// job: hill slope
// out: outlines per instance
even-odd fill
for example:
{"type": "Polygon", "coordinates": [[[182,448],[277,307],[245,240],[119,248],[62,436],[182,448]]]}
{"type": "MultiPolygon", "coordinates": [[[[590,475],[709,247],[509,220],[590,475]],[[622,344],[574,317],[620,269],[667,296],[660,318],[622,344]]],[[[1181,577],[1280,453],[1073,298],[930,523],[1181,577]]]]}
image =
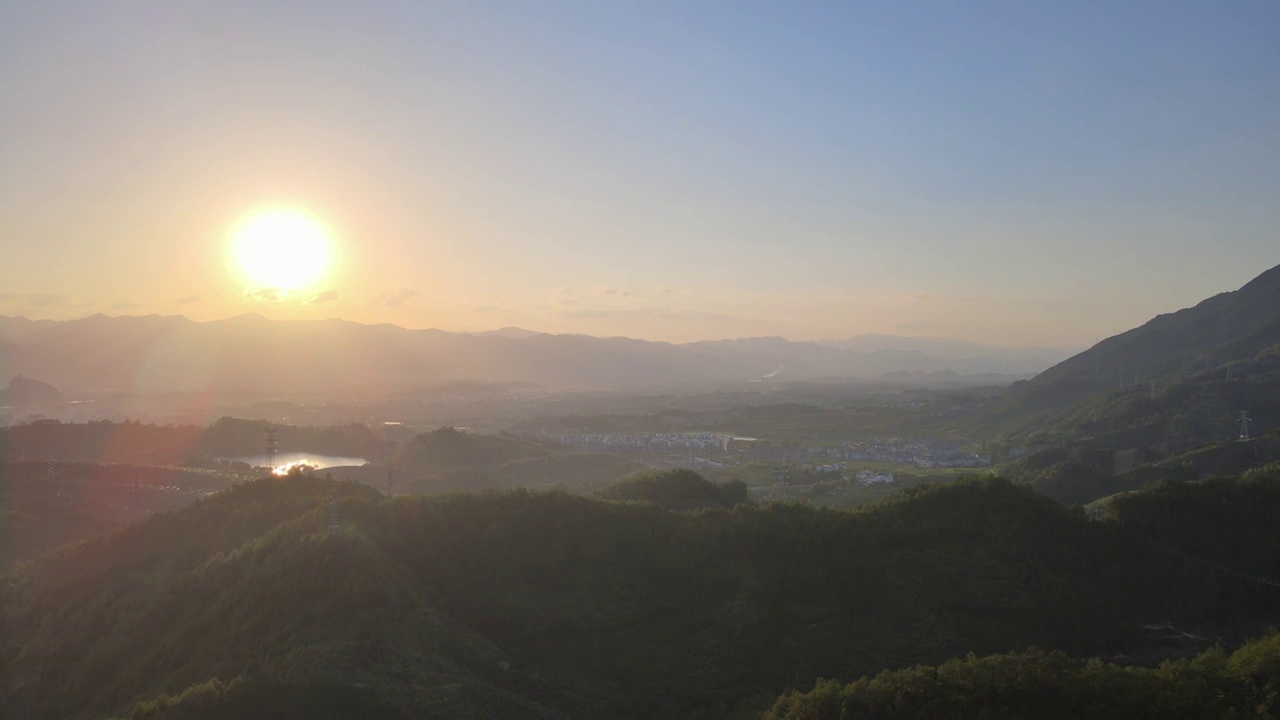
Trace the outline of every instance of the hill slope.
{"type": "Polygon", "coordinates": [[[748,502],[747,486],[739,480],[720,484],[712,483],[696,472],[684,468],[670,471],[642,473],[624,478],[595,492],[595,496],[606,500],[651,502],[667,510],[688,510],[710,508],[731,508],[738,504],[748,502]]]}
{"type": "Polygon", "coordinates": [[[764,716],[765,720],[841,720],[848,717],[871,720],[911,717],[978,718],[987,717],[1034,718],[1046,720],[1076,720],[1080,718],[1125,718],[1129,720],[1192,718],[1274,717],[1273,702],[1280,690],[1280,635],[1273,634],[1248,644],[1229,656],[1214,648],[1193,659],[1172,662],[1155,669],[1073,660],[1064,654],[1033,649],[1021,653],[951,661],[940,666],[889,671],[842,686],[837,681],[819,681],[811,692],[785,695],[764,716]]]}
{"type": "MultiPolygon", "coordinates": [[[[0,583],[0,714],[39,717],[227,717],[260,702],[267,714],[342,717],[550,717],[718,717],[761,710],[780,692],[818,677],[847,677],[965,654],[1002,652],[1034,644],[1081,653],[1120,651],[1141,639],[1141,623],[1157,619],[1233,622],[1274,620],[1274,604],[1254,588],[1206,577],[1115,523],[1089,523],[1081,514],[999,480],[972,481],[921,489],[853,514],[779,505],[683,513],[551,493],[520,492],[386,500],[364,486],[293,478],[247,484],[100,540],[49,556],[0,583]]],[[[1253,514],[1236,516],[1230,503],[1208,519],[1183,510],[1203,501],[1190,486],[1187,496],[1162,499],[1154,513],[1172,542],[1193,543],[1204,533],[1226,532],[1280,506],[1274,491],[1239,493],[1253,514]]],[[[1226,540],[1203,550],[1217,562],[1240,562],[1226,540]]],[[[1262,548],[1245,561],[1252,570],[1270,562],[1262,548]]],[[[1142,512],[1120,511],[1141,528],[1142,512]]]]}
{"type": "Polygon", "coordinates": [[[1002,403],[978,421],[988,427],[1028,442],[1082,441],[1106,449],[1152,448],[1163,454],[1183,451],[1196,444],[1233,438],[1241,430],[1236,423],[1240,410],[1250,411],[1254,435],[1280,427],[1280,266],[1262,274],[1238,290],[1214,296],[1191,308],[1155,318],[1142,326],[1103,341],[1027,381],[1010,386],[1002,403]]]}
{"type": "MultiPolygon", "coordinates": [[[[0,390],[0,406],[14,406],[19,408],[49,406],[61,403],[63,399],[61,393],[50,384],[18,375],[13,378],[5,389],[0,390]]],[[[5,351],[0,347],[0,354],[5,351]]]]}

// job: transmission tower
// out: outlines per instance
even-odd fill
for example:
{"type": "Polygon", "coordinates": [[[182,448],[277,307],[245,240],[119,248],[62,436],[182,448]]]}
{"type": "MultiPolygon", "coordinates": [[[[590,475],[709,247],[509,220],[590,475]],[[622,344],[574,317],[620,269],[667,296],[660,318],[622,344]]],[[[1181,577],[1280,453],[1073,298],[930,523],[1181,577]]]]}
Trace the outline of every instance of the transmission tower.
{"type": "Polygon", "coordinates": [[[64,496],[65,484],[64,478],[65,470],[60,471],[55,468],[55,462],[52,458],[47,461],[47,474],[48,482],[53,485],[56,497],[61,498],[64,496]]]}
{"type": "Polygon", "coordinates": [[[393,466],[389,464],[387,468],[385,478],[388,498],[394,497],[394,485],[393,466]]]}
{"type": "Polygon", "coordinates": [[[274,474],[275,468],[275,459],[278,449],[277,428],[267,425],[265,428],[265,447],[267,459],[267,466],[269,473],[274,474]]]}
{"type": "Polygon", "coordinates": [[[1238,441],[1243,442],[1250,440],[1249,431],[1249,424],[1251,420],[1247,415],[1247,411],[1240,411],[1237,421],[1241,429],[1238,441]]]}

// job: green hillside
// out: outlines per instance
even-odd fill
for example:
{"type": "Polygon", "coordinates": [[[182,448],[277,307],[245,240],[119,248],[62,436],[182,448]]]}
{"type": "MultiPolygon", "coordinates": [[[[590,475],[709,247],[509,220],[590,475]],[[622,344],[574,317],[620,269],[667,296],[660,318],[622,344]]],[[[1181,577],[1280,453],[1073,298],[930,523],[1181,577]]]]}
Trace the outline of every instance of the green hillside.
{"type": "Polygon", "coordinates": [[[1170,662],[1155,668],[1124,666],[1094,660],[1082,663],[1061,652],[1031,651],[951,661],[936,667],[923,666],[885,672],[844,685],[836,681],[820,680],[810,692],[785,695],[764,715],[765,720],[817,720],[923,718],[1039,718],[1045,720],[1076,720],[1082,718],[1124,718],[1128,720],[1167,720],[1177,718],[1276,718],[1280,713],[1280,635],[1272,634],[1228,654],[1215,647],[1194,658],[1170,662]]]}
{"type": "Polygon", "coordinates": [[[362,485],[297,477],[248,483],[26,566],[0,584],[0,717],[230,717],[255,707],[264,716],[383,717],[751,717],[789,688],[810,687],[815,677],[852,678],[890,668],[1040,645],[1078,654],[1129,652],[1144,645],[1142,623],[1170,621],[1201,635],[1276,621],[1274,597],[1237,578],[1214,575],[1177,553],[1201,553],[1207,561],[1262,571],[1274,558],[1250,545],[1280,508],[1274,479],[1252,478],[1256,488],[1209,516],[1195,514],[1210,486],[1187,486],[1117,510],[1125,523],[1087,521],[1082,513],[1004,481],[987,479],[918,488],[854,513],[783,505],[672,513],[649,503],[615,503],[564,494],[523,491],[388,500],[362,485]],[[1215,532],[1227,539],[1201,547],[1201,537],[1215,532]],[[1149,522],[1162,527],[1159,545],[1149,522]]]}
{"type": "MultiPolygon", "coordinates": [[[[416,436],[397,451],[391,462],[396,494],[430,495],[521,487],[544,488],[586,488],[610,482],[645,468],[641,463],[620,456],[603,453],[577,453],[553,444],[526,440],[505,434],[489,435],[464,432],[447,426],[416,436]]],[[[373,463],[364,467],[334,469],[335,474],[343,478],[367,483],[385,490],[388,466],[384,463],[373,463]]]]}
{"type": "Polygon", "coordinates": [[[740,481],[732,481],[721,484],[711,482],[696,472],[684,468],[663,472],[652,472],[631,476],[598,490],[595,496],[606,500],[651,502],[667,510],[689,510],[709,508],[730,508],[749,501],[747,486],[740,481]]]}
{"type": "Polygon", "coordinates": [[[1248,410],[1253,417],[1255,434],[1280,428],[1280,266],[1267,271],[1237,291],[1220,294],[1190,308],[1155,318],[1142,326],[1103,341],[1034,378],[1011,386],[1002,402],[987,411],[978,424],[1026,443],[1083,442],[1106,449],[1154,448],[1164,454],[1180,452],[1195,445],[1234,437],[1240,430],[1234,422],[1240,410],[1248,410]]]}
{"type": "Polygon", "coordinates": [[[1149,450],[1112,451],[1083,444],[1042,450],[1004,466],[1001,471],[1007,477],[1025,483],[1040,492],[1068,504],[1085,504],[1114,494],[1138,490],[1163,480],[1193,481],[1216,477],[1240,476],[1251,469],[1280,461],[1280,429],[1246,442],[1235,440],[1205,444],[1180,453],[1162,457],[1149,450]]]}

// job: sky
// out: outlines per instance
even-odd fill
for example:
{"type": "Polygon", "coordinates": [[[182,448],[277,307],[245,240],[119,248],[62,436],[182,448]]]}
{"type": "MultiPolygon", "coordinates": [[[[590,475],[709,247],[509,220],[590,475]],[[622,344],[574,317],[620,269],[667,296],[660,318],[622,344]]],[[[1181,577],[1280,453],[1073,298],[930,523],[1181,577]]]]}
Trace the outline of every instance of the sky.
{"type": "Polygon", "coordinates": [[[278,318],[329,318],[464,331],[504,327],[678,341],[768,335],[821,340],[871,332],[960,337],[996,344],[1082,346],[1241,284],[1280,261],[1280,4],[1273,0],[1118,2],[663,2],[327,2],[124,0],[117,2],[0,3],[0,314],[63,319],[92,315],[182,314],[202,321],[251,312],[278,318]],[[323,276],[286,294],[262,292],[229,257],[237,224],[262,208],[296,207],[325,226],[334,258],[323,276]]]}

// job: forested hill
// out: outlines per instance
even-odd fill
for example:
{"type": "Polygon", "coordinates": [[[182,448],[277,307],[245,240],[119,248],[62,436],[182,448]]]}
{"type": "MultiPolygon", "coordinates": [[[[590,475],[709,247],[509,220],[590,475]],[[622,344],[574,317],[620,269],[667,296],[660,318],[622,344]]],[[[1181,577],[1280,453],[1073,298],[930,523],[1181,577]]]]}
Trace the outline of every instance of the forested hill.
{"type": "Polygon", "coordinates": [[[887,672],[842,686],[838,681],[822,680],[810,692],[785,695],[764,715],[765,720],[888,720],[902,718],[1035,718],[1039,720],[1121,719],[1146,720],[1277,717],[1276,697],[1280,694],[1280,634],[1272,633],[1229,654],[1213,647],[1192,659],[1182,659],[1153,668],[1074,660],[1063,653],[1033,649],[1020,653],[950,661],[938,667],[918,667],[887,672]]]}
{"type": "Polygon", "coordinates": [[[523,491],[388,500],[366,486],[301,477],[249,483],[29,565],[0,583],[0,717],[386,717],[752,717],[788,689],[811,687],[815,677],[847,678],[973,653],[1008,652],[1034,644],[1078,654],[1127,652],[1142,644],[1144,623],[1169,620],[1200,635],[1277,620],[1274,590],[1188,562],[1184,554],[1261,573],[1275,566],[1275,544],[1249,545],[1280,508],[1277,478],[1256,476],[1238,493],[1233,485],[1184,486],[1147,502],[1141,492],[1116,511],[1125,523],[1088,521],[1082,513],[998,479],[972,480],[908,492],[852,514],[790,505],[672,513],[655,505],[523,491]],[[1212,515],[1197,512],[1207,502],[1218,503],[1212,515]]]}
{"type": "Polygon", "coordinates": [[[1253,414],[1255,432],[1280,427],[1280,266],[1270,269],[1236,291],[1216,295],[1191,308],[1158,317],[1137,328],[1108,339],[1026,381],[1010,386],[1003,401],[980,421],[997,430],[1033,442],[1086,441],[1095,446],[1116,449],[1156,447],[1163,453],[1182,451],[1195,444],[1226,439],[1240,430],[1232,422],[1242,409],[1253,414]]]}
{"type": "MultiPolygon", "coordinates": [[[[1156,317],[1141,326],[1102,341],[1093,347],[1050,368],[1027,383],[1028,391],[1065,385],[1099,389],[1116,385],[1122,373],[1148,376],[1181,369],[1185,363],[1212,361],[1217,350],[1262,331],[1273,332],[1280,328],[1280,265],[1263,273],[1236,291],[1223,293],[1207,299],[1193,307],[1156,317]]],[[[1270,338],[1269,345],[1280,341],[1278,336],[1270,338]]]]}
{"type": "Polygon", "coordinates": [[[669,510],[689,510],[709,508],[731,508],[738,504],[749,502],[747,484],[737,480],[721,484],[711,482],[694,471],[686,469],[677,469],[668,471],[639,473],[622,479],[596,491],[595,496],[608,500],[650,502],[669,510]]]}

